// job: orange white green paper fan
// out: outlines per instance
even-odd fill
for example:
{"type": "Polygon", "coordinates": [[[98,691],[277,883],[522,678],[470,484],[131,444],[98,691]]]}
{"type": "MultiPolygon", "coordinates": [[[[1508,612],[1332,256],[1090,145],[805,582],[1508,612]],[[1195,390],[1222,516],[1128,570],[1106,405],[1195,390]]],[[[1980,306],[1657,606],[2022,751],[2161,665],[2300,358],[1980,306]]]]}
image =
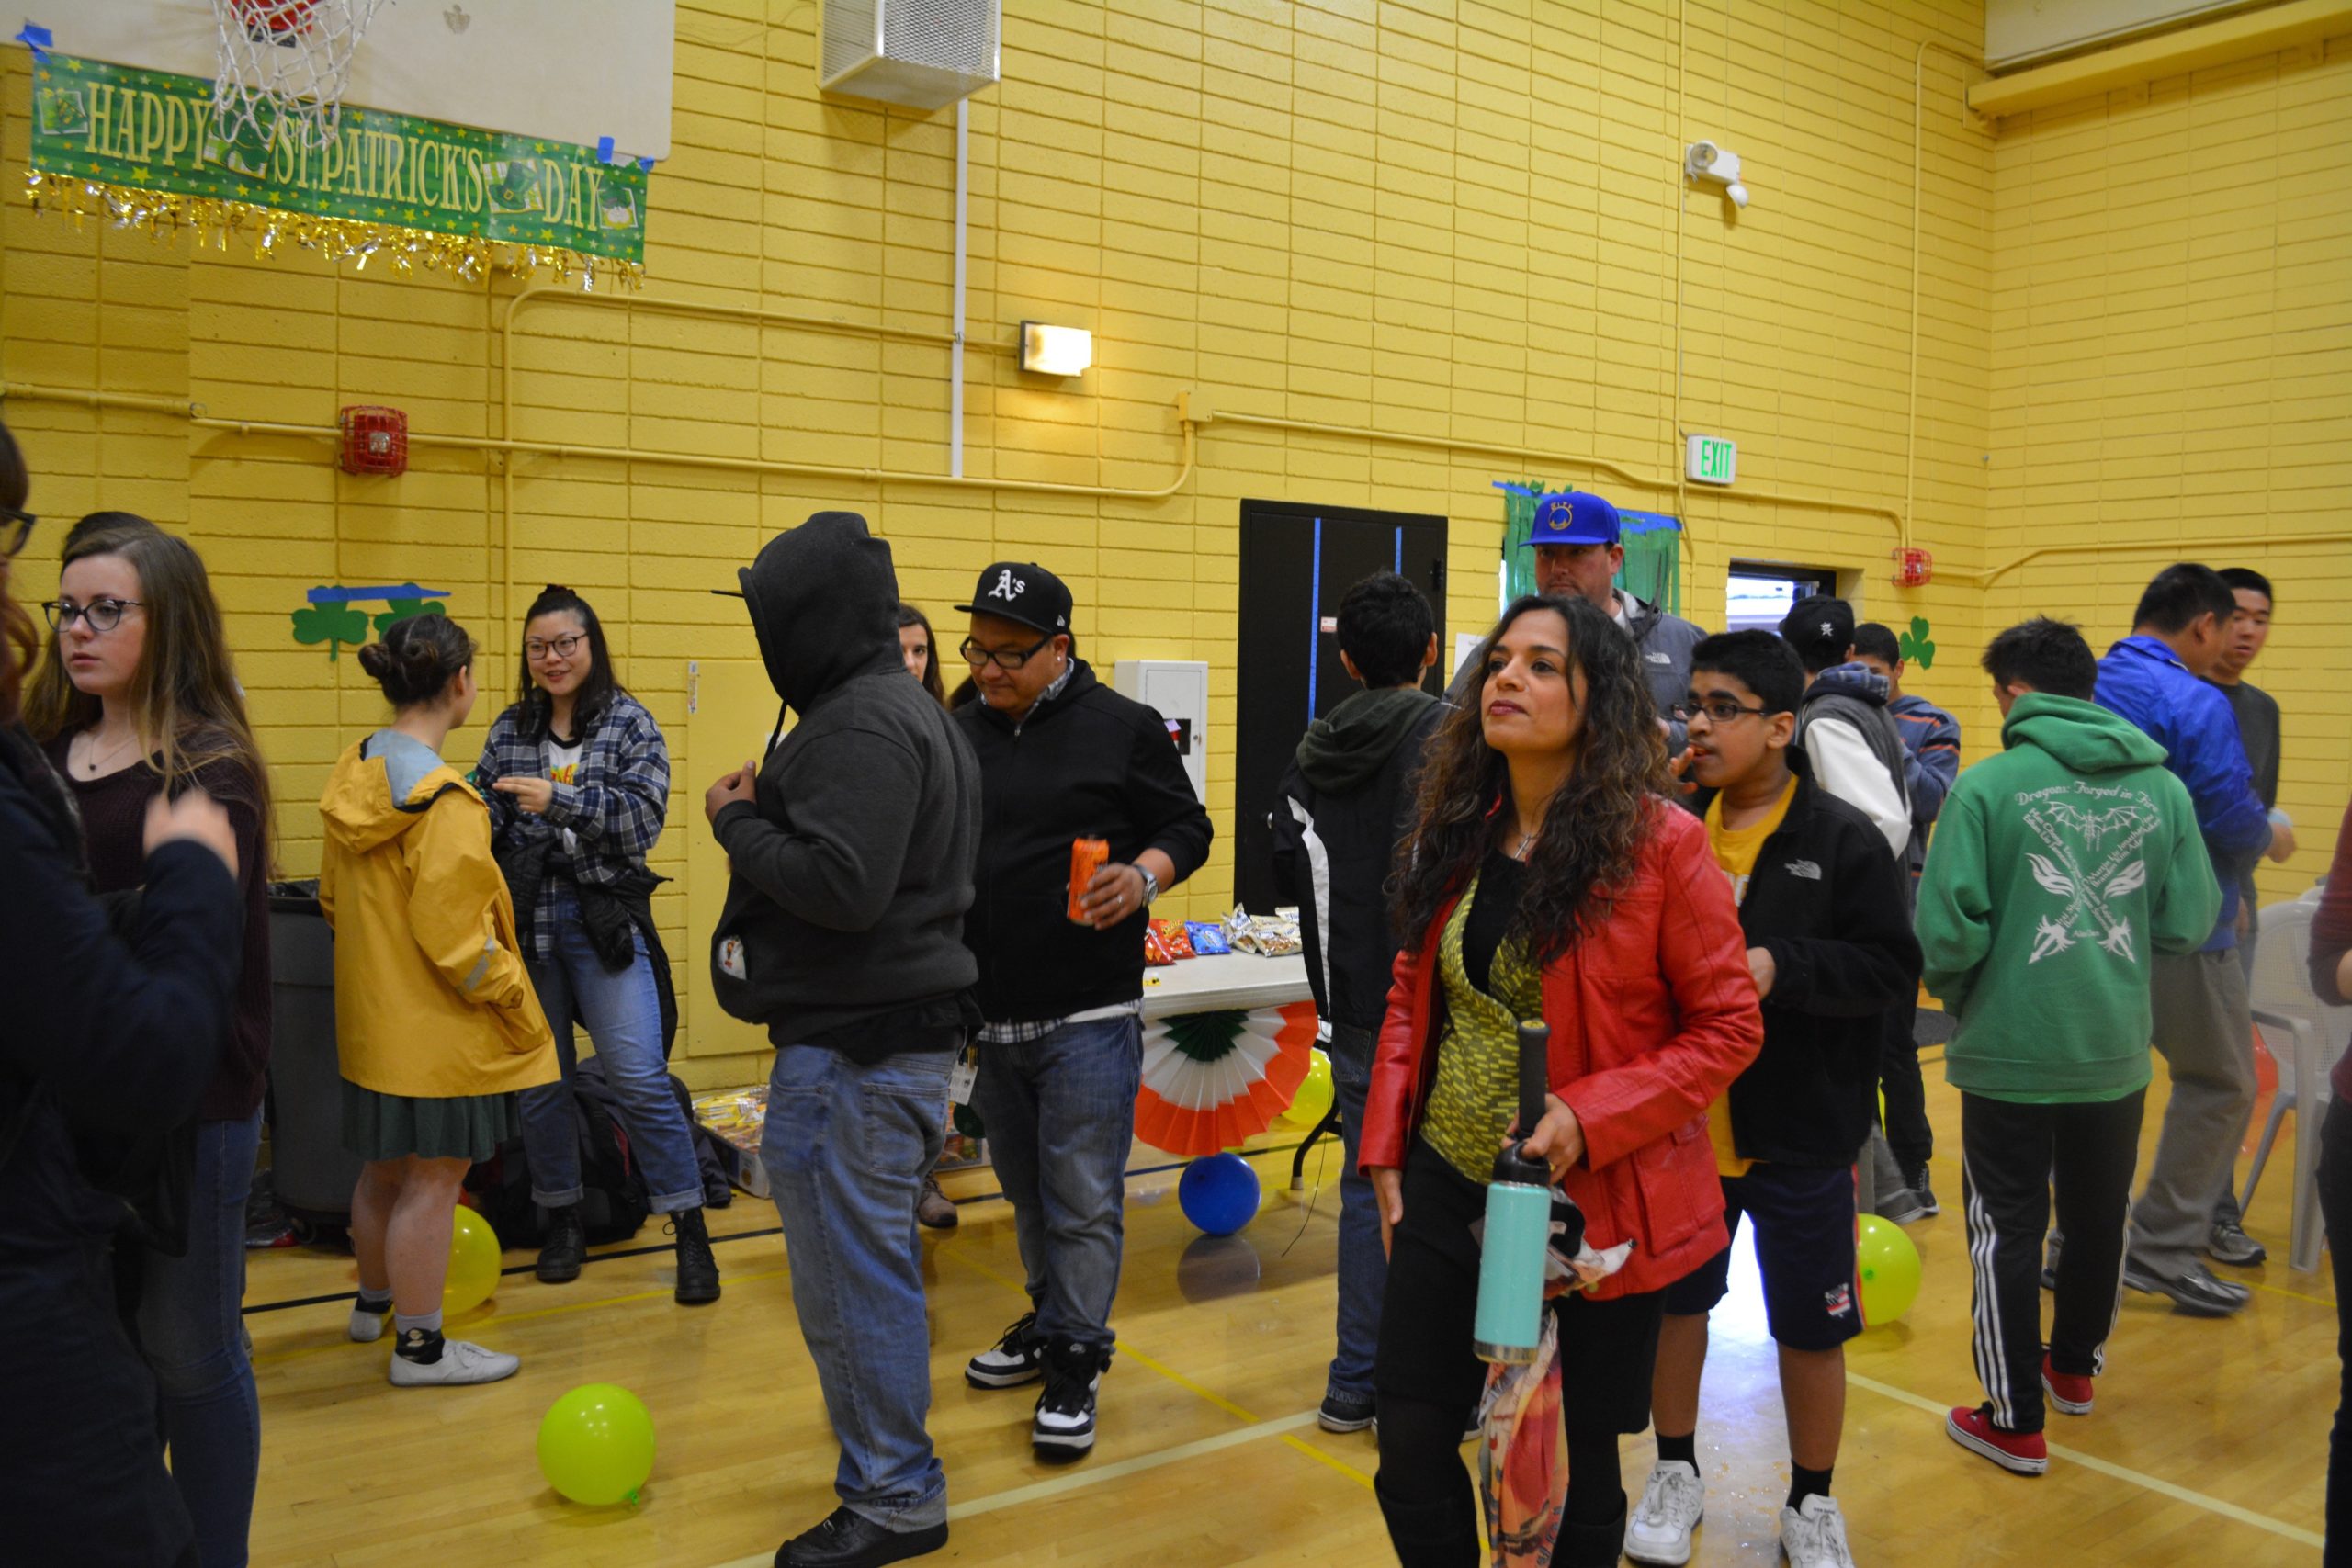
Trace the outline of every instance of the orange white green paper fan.
{"type": "Polygon", "coordinates": [[[1197,1012],[1145,1021],[1143,1035],[1142,1085],[1136,1101],[1136,1138],[1153,1147],[1187,1156],[1215,1154],[1267,1129],[1288,1106],[1306,1075],[1317,1037],[1317,1018],[1312,1001],[1299,1001],[1277,1008],[1197,1012]]]}

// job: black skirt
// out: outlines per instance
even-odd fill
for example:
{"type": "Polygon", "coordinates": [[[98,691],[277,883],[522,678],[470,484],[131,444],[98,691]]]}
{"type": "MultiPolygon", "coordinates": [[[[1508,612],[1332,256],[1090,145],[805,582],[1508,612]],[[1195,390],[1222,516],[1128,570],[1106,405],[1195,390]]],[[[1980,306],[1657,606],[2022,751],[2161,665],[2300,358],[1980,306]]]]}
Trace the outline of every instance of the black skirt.
{"type": "MultiPolygon", "coordinates": [[[[1479,1246],[1470,1228],[1484,1213],[1486,1188],[1464,1179],[1418,1137],[1408,1154],[1403,1190],[1404,1219],[1393,1236],[1374,1372],[1377,1395],[1459,1408],[1467,1419],[1484,1388],[1487,1368],[1473,1350],[1479,1258],[1479,1246]]],[[[1555,1298],[1563,1407],[1568,1429],[1580,1433],[1632,1433],[1647,1428],[1663,1292],[1650,1292],[1600,1301],[1577,1292],[1555,1298]]]]}

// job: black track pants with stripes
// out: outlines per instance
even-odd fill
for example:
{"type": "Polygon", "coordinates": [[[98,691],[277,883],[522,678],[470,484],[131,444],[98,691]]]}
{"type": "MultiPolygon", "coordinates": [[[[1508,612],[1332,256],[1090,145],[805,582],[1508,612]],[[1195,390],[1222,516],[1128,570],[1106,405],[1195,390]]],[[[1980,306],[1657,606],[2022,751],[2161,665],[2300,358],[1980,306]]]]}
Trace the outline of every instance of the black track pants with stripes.
{"type": "Polygon", "coordinates": [[[2057,1218],[2067,1241],[2060,1259],[2048,1351],[2060,1372],[2095,1376],[2119,1309],[2131,1197],[2145,1089],[2111,1101],[2034,1105],[1962,1094],[1963,1193],[1973,1283],[1973,1359],[1998,1428],[2024,1433],[2041,1430],[2044,1416],[2039,1276],[2054,1183],[2057,1218]]]}

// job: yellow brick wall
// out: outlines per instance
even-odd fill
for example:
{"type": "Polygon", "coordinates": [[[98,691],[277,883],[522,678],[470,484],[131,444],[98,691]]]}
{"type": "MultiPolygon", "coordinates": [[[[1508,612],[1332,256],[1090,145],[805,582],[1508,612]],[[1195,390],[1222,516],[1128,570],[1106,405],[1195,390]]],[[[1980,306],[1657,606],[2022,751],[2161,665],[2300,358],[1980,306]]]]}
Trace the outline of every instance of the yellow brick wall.
{"type": "Polygon", "coordinates": [[[2124,635],[2146,580],[2174,558],[2256,568],[2279,592],[2273,639],[2250,678],[2278,699],[2285,716],[2280,801],[2299,824],[2300,853],[2285,867],[2263,867],[2263,898],[2294,896],[2324,874],[2352,777],[2352,729],[2341,711],[2352,660],[2352,541],[2297,546],[2269,540],[2352,528],[2352,186],[2340,164],[2352,126],[2352,38],[2327,43],[2123,90],[2005,121],[1993,154],[1992,449],[1985,550],[1996,566],[2032,548],[2092,546],[2097,551],[2045,556],[2003,577],[1987,592],[1986,624],[1995,627],[2039,612],[2076,618],[2099,650],[2124,635]]]}
{"type": "MultiPolygon", "coordinates": [[[[1070,581],[1088,656],[1203,658],[1213,667],[1212,805],[1220,837],[1193,908],[1214,908],[1230,886],[1238,503],[1246,497],[1442,513],[1452,520],[1451,625],[1468,629],[1490,615],[1503,479],[1580,481],[1632,506],[1673,511],[1683,428],[1740,442],[1738,487],[1687,494],[1686,611],[1720,625],[1725,564],[1735,557],[1833,565],[1859,574],[1866,616],[1930,616],[1945,656],[1913,686],[1965,709],[1984,594],[1949,581],[1915,593],[1888,585],[1889,518],[1774,503],[1785,492],[1901,510],[1906,494],[1915,61],[1923,40],[1974,50],[1983,32],[1975,0],[1429,0],[1006,1],[1003,85],[971,101],[969,323],[976,343],[1004,344],[1023,317],[1092,327],[1097,367],[1069,384],[1040,382],[977,348],[967,367],[967,473],[1136,489],[1167,483],[1180,462],[1174,395],[1195,388],[1219,409],[1533,450],[1553,462],[1209,424],[1193,481],[1167,501],[1124,502],[764,476],[585,458],[517,457],[508,518],[502,476],[477,453],[426,449],[397,482],[340,476],[314,440],[189,427],[168,413],[10,400],[46,515],[125,506],[191,535],[212,564],[280,790],[286,871],[315,863],[314,800],[331,757],[380,717],[356,663],[291,641],[287,615],[312,584],[414,581],[453,591],[449,610],[489,644],[484,718],[512,692],[514,635],[502,585],[566,581],[599,604],[628,679],[674,736],[684,731],[686,660],[754,656],[731,604],[708,597],[769,534],[825,505],[857,508],[894,542],[908,597],[944,608],[989,558],[1035,555],[1070,581]],[[1679,177],[1682,144],[1704,135],[1742,153],[1755,202],[1743,212],[1679,177]],[[1648,483],[1597,479],[1577,457],[1617,464],[1648,483]]],[[[345,402],[396,403],[420,431],[935,472],[948,462],[944,347],[558,299],[522,310],[509,374],[498,329],[516,288],[249,256],[35,218],[17,202],[0,216],[0,378],[189,397],[221,417],[325,424],[345,402]]],[[[955,117],[886,113],[814,90],[814,8],[692,0],[679,6],[673,156],[653,177],[647,294],[938,333],[950,318],[955,117]]],[[[1925,62],[1917,537],[1953,571],[1982,566],[1991,400],[1994,139],[1957,112],[1963,70],[1932,51],[1925,62]]],[[[11,180],[27,157],[28,71],[9,51],[1,148],[11,180]]],[[[704,780],[682,778],[655,869],[681,876],[704,780]]],[[[661,903],[681,970],[700,961],[676,884],[661,903]]],[[[31,560],[19,591],[46,594],[50,566],[31,560]]]]}

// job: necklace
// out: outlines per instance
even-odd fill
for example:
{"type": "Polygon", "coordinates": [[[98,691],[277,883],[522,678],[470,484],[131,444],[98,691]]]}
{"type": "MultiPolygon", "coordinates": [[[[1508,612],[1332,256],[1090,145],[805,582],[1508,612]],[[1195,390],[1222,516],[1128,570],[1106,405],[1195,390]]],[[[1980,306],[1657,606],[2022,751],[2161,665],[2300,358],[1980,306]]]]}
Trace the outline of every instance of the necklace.
{"type": "Polygon", "coordinates": [[[86,776],[96,778],[104,764],[135,753],[139,744],[139,737],[134,733],[126,745],[119,745],[103,755],[97,751],[94,732],[85,732],[90,736],[83,762],[83,768],[86,776]]]}
{"type": "Polygon", "coordinates": [[[1528,832],[1522,829],[1517,829],[1512,842],[1505,846],[1504,852],[1510,858],[1524,863],[1528,858],[1536,840],[1536,835],[1528,832]]]}

